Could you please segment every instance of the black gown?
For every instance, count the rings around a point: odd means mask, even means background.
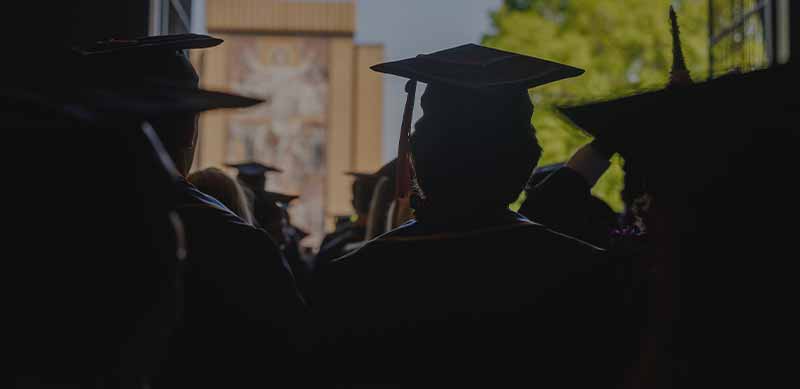
[[[291,374],[291,369],[296,366],[295,351],[296,331],[303,317],[304,303],[297,291],[291,271],[274,243],[265,232],[246,223],[213,198],[201,192],[186,181],[181,181],[181,202],[177,210],[185,225],[188,249],[185,295],[184,323],[170,357],[170,366],[160,384],[165,387],[217,384],[222,385],[264,383],[269,375],[272,380]]]
[[[336,382],[412,382],[424,379],[428,382],[524,382],[529,385],[558,381],[561,388],[590,383],[595,387],[609,387],[622,381],[623,368],[636,352],[636,336],[631,335],[635,325],[627,305],[625,276],[628,266],[595,247],[532,222],[510,210],[490,216],[441,224],[412,221],[368,243],[359,250],[334,262],[323,271],[313,309],[319,324],[317,351],[322,369]]]
[[[320,269],[334,260],[348,253],[352,249],[349,249],[353,243],[363,242],[366,237],[366,226],[350,223],[339,228],[335,231],[325,236],[320,246],[320,250],[315,258],[314,268],[316,270]]]

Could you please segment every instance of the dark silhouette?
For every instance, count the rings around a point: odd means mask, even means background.
[[[435,382],[471,381],[514,382],[522,378],[533,384],[558,383],[561,388],[590,383],[603,388],[622,381],[625,356],[633,356],[631,338],[623,336],[629,323],[616,263],[594,247],[530,221],[508,209],[528,181],[541,152],[530,121],[533,110],[526,88],[582,73],[578,69],[505,52],[469,45],[424,56],[375,66],[378,71],[392,73],[429,83],[422,100],[423,114],[409,143],[418,189],[416,219],[368,243],[359,250],[334,262],[324,272],[314,306],[322,324],[319,355],[331,368],[325,372],[338,382],[408,382],[423,379]]]
[[[355,220],[338,227],[335,231],[325,236],[315,259],[314,267],[316,271],[328,264],[333,260],[353,250],[355,244],[366,241],[367,226],[369,219],[371,202],[375,188],[381,176],[377,174],[348,172],[347,175],[354,177],[352,188],[352,205],[355,212]]]
[[[152,123],[180,174],[177,211],[184,225],[188,251],[185,281],[185,304],[183,324],[171,345],[168,365],[156,384],[168,386],[220,383],[251,382],[262,377],[257,368],[275,356],[281,356],[290,367],[293,348],[289,342],[290,334],[302,310],[302,302],[297,293],[292,276],[276,245],[264,232],[248,224],[212,197],[201,192],[183,178],[190,170],[197,136],[196,120],[198,109],[178,114],[159,114],[157,110],[144,118]],[[177,36],[153,37],[132,41],[119,40],[100,43],[82,48],[86,65],[93,73],[91,77],[101,83],[130,83],[132,87],[151,78],[161,79],[176,87],[197,90],[198,76],[180,49],[208,47],[220,44],[221,40],[204,36],[188,34]],[[249,106],[259,101],[239,99],[240,103],[233,101],[230,106]]]
[[[546,167],[540,171],[534,172],[526,189],[527,198],[518,211],[523,215],[536,222],[541,223],[558,231],[569,234],[599,247],[608,248],[611,244],[614,231],[619,227],[617,215],[606,203],[591,194],[591,189],[599,175],[593,179],[588,179],[578,171],[564,164],[558,164]],[[605,170],[606,163],[601,170]]]
[[[680,387],[689,384],[767,383],[778,379],[758,356],[770,354],[769,345],[778,343],[785,333],[780,324],[787,284],[775,270],[791,250],[793,227],[783,227],[785,218],[794,219],[800,212],[797,200],[781,202],[780,212],[765,212],[760,205],[774,202],[776,197],[797,199],[797,187],[779,184],[796,175],[793,149],[798,141],[798,134],[793,127],[797,120],[797,103],[773,92],[798,81],[795,66],[780,66],[767,70],[721,77],[712,81],[662,90],[605,102],[562,109],[571,120],[620,152],[626,163],[626,195],[631,203],[640,202],[637,213],[647,233],[648,250],[636,260],[647,272],[650,305],[639,367],[631,377],[634,387]],[[770,160],[768,170],[752,161]],[[744,94],[758,99],[740,99]]]
[[[254,161],[241,162],[227,165],[238,170],[237,178],[248,190],[253,202],[256,225],[264,229],[278,244],[295,277],[299,289],[305,293],[310,277],[310,266],[300,249],[300,243],[302,232],[295,226],[291,224],[288,208],[291,202],[300,196],[267,191],[267,175],[271,173],[282,173],[281,169]]]
[[[182,305],[181,262],[186,252],[182,224],[175,211],[177,200],[177,174],[151,127],[137,120],[123,120],[100,110],[96,95],[104,95],[105,105],[133,115],[140,106],[137,95],[124,96],[112,89],[89,88],[68,71],[73,56],[47,45],[48,60],[63,63],[65,68],[44,70],[43,58],[32,56],[29,70],[5,81],[0,92],[1,127],[8,143],[35,149],[38,156],[25,162],[26,169],[9,169],[7,178],[18,190],[4,191],[3,198],[9,207],[4,218],[7,234],[4,246],[9,256],[8,287],[14,293],[7,313],[13,335],[7,346],[16,387],[136,387],[158,372],[166,353],[167,341],[179,320]],[[19,165],[18,154],[4,153],[1,161],[7,166]],[[141,84],[140,91],[157,94],[161,88]],[[180,110],[178,104],[165,104],[163,111]]]

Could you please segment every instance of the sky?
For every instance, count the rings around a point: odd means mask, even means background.
[[[480,43],[482,35],[491,31],[490,11],[497,9],[503,0],[357,0],[356,42],[362,44],[377,43],[384,44],[386,60],[397,60],[456,46],[467,43]],[[388,161],[396,156],[405,97],[404,86],[406,80],[399,77],[386,75],[384,79],[383,136],[383,148],[382,153],[384,161]],[[424,90],[424,85],[420,84],[417,88],[417,100],[414,113],[414,120],[420,117],[419,98]]]

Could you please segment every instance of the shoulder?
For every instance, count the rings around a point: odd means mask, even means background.
[[[180,197],[180,201],[176,209],[178,213],[182,218],[192,220],[203,220],[204,223],[219,224],[223,224],[240,227],[246,230],[251,226],[213,197],[202,192],[190,184],[186,183],[181,189]]]
[[[441,241],[457,241],[468,246],[482,242],[493,243],[511,243],[528,244],[532,246],[544,244],[571,247],[589,252],[601,252],[605,250],[573,236],[558,231],[519,215],[517,219],[506,223],[475,228],[463,231],[451,232],[447,231],[430,233],[413,220],[369,242],[374,245],[410,242]]]
[[[343,256],[334,260],[331,264],[340,267],[349,265],[360,262],[361,258],[374,256],[377,252],[381,252],[387,245],[391,246],[395,241],[394,237],[398,237],[407,236],[413,234],[414,227],[416,224],[416,220],[412,220],[396,228],[365,242],[355,249]]]
[[[277,251],[277,246],[265,231],[246,222],[212,197],[201,192],[192,186],[188,184],[182,188],[181,200],[176,209],[178,214],[183,222],[190,244],[195,244],[207,246],[214,246],[223,244],[231,250],[256,246],[265,246],[272,251]]]

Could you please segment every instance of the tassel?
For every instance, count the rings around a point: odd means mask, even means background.
[[[668,87],[688,85],[693,83],[683,55],[680,37],[680,32],[676,14],[673,7],[670,5],[669,14],[671,26],[672,42],[672,50],[673,60],[670,72],[670,77]]]
[[[415,99],[416,84],[416,80],[409,80],[405,87],[407,95],[407,99],[405,104],[398,148],[398,159],[396,177],[396,199],[402,199],[408,197],[411,186],[411,169],[409,157],[410,149],[410,130]]]

